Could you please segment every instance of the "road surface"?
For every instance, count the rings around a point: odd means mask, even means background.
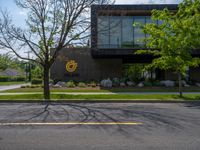
[[[199,150],[200,144],[200,103],[180,104],[153,104],[115,103],[73,104],[53,104],[48,107],[48,111],[44,111],[45,105],[39,104],[4,104],[0,103],[0,150],[82,150]]]

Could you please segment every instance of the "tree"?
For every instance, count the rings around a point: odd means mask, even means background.
[[[149,36],[145,40],[147,47],[152,50],[139,50],[135,53],[140,54],[151,54],[155,56],[155,58],[152,63],[147,66],[146,69],[153,68],[159,68],[163,70],[173,70],[178,75],[179,87],[179,93],[182,98],[182,78],[185,74],[188,67],[196,67],[200,64],[200,59],[196,57],[192,57],[192,53],[194,49],[199,48],[200,44],[200,15],[200,4],[199,0],[186,0],[180,4],[176,13],[171,12],[167,9],[161,10],[152,10],[152,18],[155,22],[157,20],[162,21],[162,25],[158,25],[154,23],[148,24],[142,27],[144,32]]]
[[[5,54],[0,54],[0,70],[4,71],[5,70],[8,68],[16,69],[21,70],[19,71],[25,70],[25,62],[22,61],[18,59],[7,53]]]
[[[44,100],[50,100],[49,76],[49,72],[50,68],[54,62],[60,51],[65,47],[69,47],[72,45],[80,44],[82,40],[88,37],[88,33],[90,28],[90,18],[88,14],[90,10],[90,6],[94,4],[107,4],[111,3],[111,0],[15,0],[17,6],[28,11],[28,17],[26,21],[27,28],[23,29],[12,24],[12,21],[9,15],[6,11],[1,11],[0,28],[0,44],[1,48],[5,48],[13,52],[17,56],[22,59],[34,62],[40,65],[43,69],[44,93]],[[28,49],[35,55],[35,59],[25,57],[19,53],[24,49]]]

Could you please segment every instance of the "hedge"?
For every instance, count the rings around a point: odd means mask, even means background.
[[[42,79],[34,78],[33,80],[32,78],[31,84],[42,84],[43,79],[42,81]]]
[[[12,77],[8,76],[0,76],[0,82],[10,82],[14,81],[13,82],[20,81],[24,81],[27,79],[25,77],[17,76]]]

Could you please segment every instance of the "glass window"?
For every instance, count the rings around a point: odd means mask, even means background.
[[[123,17],[122,18],[122,40],[121,47],[124,48],[132,48],[133,46],[133,17],[131,16],[125,16]]]
[[[119,16],[111,16],[110,19],[110,48],[120,48],[121,46],[121,17]]]
[[[134,29],[134,47],[140,47],[144,45],[144,41],[145,35],[142,30],[139,26],[135,26]],[[145,23],[145,16],[135,16],[134,19],[134,23],[138,23],[142,25],[146,24]]]
[[[146,24],[153,23],[153,19],[152,21],[151,16],[146,16]]]
[[[109,17],[107,16],[99,16],[98,19],[98,26],[97,24],[98,28],[98,32],[97,30],[98,34],[98,44],[97,44],[99,48],[108,48],[109,46]]]

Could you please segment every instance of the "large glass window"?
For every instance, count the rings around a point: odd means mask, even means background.
[[[119,16],[111,16],[110,19],[110,48],[120,48],[121,46],[121,34],[122,36],[121,31],[121,17]]]
[[[144,34],[140,26],[133,26],[133,24],[140,24],[142,25],[153,22],[150,16],[99,16],[98,19],[98,44],[98,48],[131,48],[144,47],[145,45],[145,40],[144,42],[145,37],[149,36]],[[163,22],[157,21],[158,24],[160,24]]]
[[[144,46],[144,41],[145,35],[142,30],[139,26],[140,25],[138,25],[134,27],[134,47],[140,47]],[[145,16],[135,16],[134,19],[134,23],[144,25],[145,23]]]
[[[122,18],[122,46],[120,47],[125,48],[132,48],[133,46],[133,17],[131,16],[125,16],[123,17]]]
[[[98,19],[98,44],[97,44],[99,48],[109,48],[109,17],[107,16],[99,16]]]

